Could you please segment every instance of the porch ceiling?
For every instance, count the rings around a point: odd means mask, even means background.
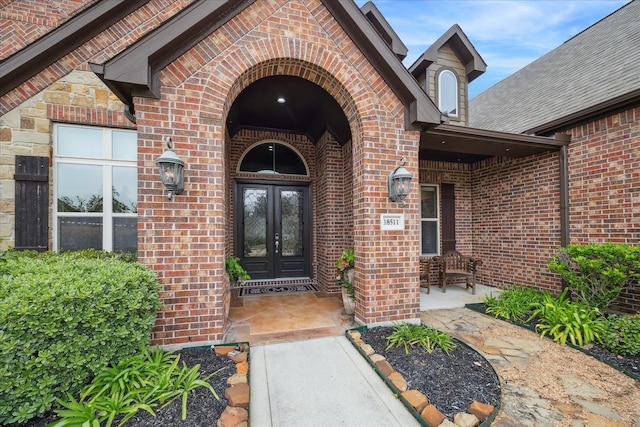
[[[229,132],[232,136],[243,128],[287,131],[305,134],[315,143],[327,130],[336,138],[340,144],[344,144],[351,139],[349,123],[342,109],[332,96],[319,86],[302,78],[291,76],[284,76],[279,75],[262,78],[253,83],[243,90],[234,102],[228,115],[227,122]],[[283,99],[283,103],[278,102],[279,97]]]
[[[554,138],[491,131],[447,124],[442,124],[421,132],[420,140],[420,159],[466,163],[473,163],[491,157],[523,157],[548,151],[556,150],[570,142],[568,136],[559,134]]]

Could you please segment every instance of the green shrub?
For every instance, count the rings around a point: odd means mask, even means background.
[[[601,335],[602,343],[605,348],[614,353],[634,356],[640,354],[640,314],[635,316],[629,315],[610,315],[606,321],[606,332]]]
[[[225,260],[225,268],[227,273],[228,273],[231,284],[237,284],[241,280],[249,280],[250,276],[246,270],[241,266],[239,257],[232,257]]]
[[[139,353],[125,358],[116,364],[102,370],[88,386],[84,387],[78,401],[69,394],[67,402],[57,399],[62,408],[53,411],[61,418],[47,427],[70,427],[84,424],[100,426],[103,422],[106,427],[110,427],[118,416],[121,426],[138,412],[144,410],[155,416],[153,409],[170,403],[177,398],[182,398],[182,421],[187,418],[187,401],[189,392],[199,387],[206,387],[217,400],[219,397],[211,385],[206,381],[218,372],[200,379],[199,364],[189,368],[183,363],[183,368],[178,368],[179,356],[158,348],[151,350],[145,348]]]
[[[10,257],[0,264],[0,424],[17,424],[42,415],[52,407],[55,399],[78,393],[83,385],[106,366],[138,351],[148,340],[160,302],[158,295],[159,288],[153,272],[136,263],[121,261],[116,254],[99,259],[84,253],[67,253],[59,255],[52,253],[16,252],[16,257]]]
[[[427,353],[432,353],[437,346],[448,354],[455,346],[451,336],[434,328],[423,325],[419,325],[405,323],[394,325],[394,332],[387,337],[387,350],[393,347],[403,347],[408,355],[409,348],[415,345],[419,345],[423,347]]]
[[[554,341],[562,345],[566,344],[568,338],[573,345],[582,346],[600,338],[606,327],[601,314],[597,308],[589,308],[585,303],[573,303],[567,299],[566,294],[569,288],[565,288],[559,296],[555,298],[549,294],[545,294],[542,301],[537,303],[531,318],[537,317],[539,321],[536,326],[543,337],[548,333]]]
[[[559,255],[555,256],[548,264],[548,268],[553,272],[560,274],[570,287],[573,294],[577,299],[584,302],[591,308],[597,308],[601,311],[605,310],[613,300],[617,298],[621,291],[637,283],[640,278],[640,246],[632,246],[625,244],[604,243],[583,245],[577,244],[570,245],[565,248],[560,248]]]
[[[532,313],[537,303],[541,301],[544,293],[533,288],[525,287],[515,285],[502,291],[496,296],[488,294],[484,296],[484,303],[487,305],[486,312],[495,316],[522,322],[526,320]]]

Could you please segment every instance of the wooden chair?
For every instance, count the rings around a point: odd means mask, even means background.
[[[431,293],[430,292],[430,280],[431,268],[433,259],[430,257],[420,256],[419,260],[420,264],[420,288],[427,288],[427,294]]]
[[[439,286],[446,293],[447,278],[465,278],[466,289],[472,288],[472,294],[475,294],[476,288],[476,272],[477,266],[481,264],[480,260],[465,256],[454,250],[446,252],[443,256],[433,257],[438,269]]]

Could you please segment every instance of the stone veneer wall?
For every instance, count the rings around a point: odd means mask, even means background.
[[[83,71],[73,71],[34,96],[0,117],[0,249],[4,250],[14,245],[15,203],[15,183],[13,179],[15,171],[15,155],[23,155],[48,157],[52,165],[52,141],[53,123],[58,122],[132,128],[133,124],[124,117],[122,104],[106,87],[94,73]],[[53,170],[49,174],[50,189],[49,194],[53,198]],[[49,211],[49,230],[53,228],[53,211]],[[49,247],[54,248],[50,232],[49,237]],[[53,207],[53,199],[49,205]]]

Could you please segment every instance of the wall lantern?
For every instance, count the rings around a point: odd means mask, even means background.
[[[166,140],[168,148],[156,161],[160,170],[160,177],[162,182],[168,191],[168,198],[170,201],[175,193],[177,195],[182,193],[184,186],[184,163],[174,151],[172,147],[172,142],[170,136]]]
[[[410,191],[412,176],[408,170],[404,166],[406,162],[405,158],[401,158],[400,165],[388,176],[388,185],[389,197],[392,202],[400,201],[404,207],[406,204],[404,200]]]

